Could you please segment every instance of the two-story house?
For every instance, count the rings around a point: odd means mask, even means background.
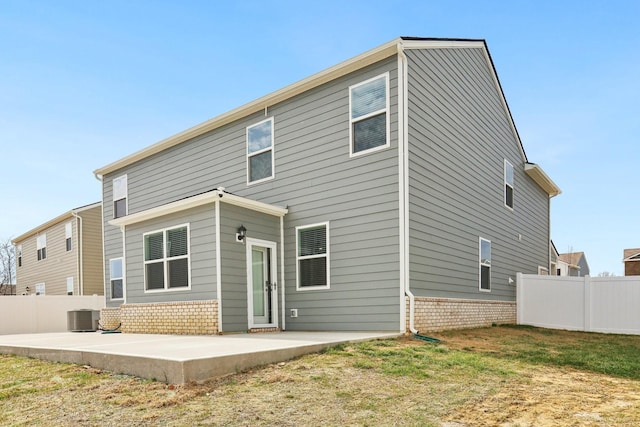
[[[103,186],[106,309],[102,312],[103,325],[122,323],[123,332],[203,334],[260,330],[344,330],[417,331],[515,322],[516,272],[535,273],[550,266],[550,199],[561,191],[538,165],[528,161],[484,40],[429,39],[401,37],[95,170]]]
[[[102,204],[98,202],[93,204],[73,209],[11,240],[15,247],[16,273],[17,280],[16,291],[18,295],[103,295],[104,291],[103,277],[102,226]]]

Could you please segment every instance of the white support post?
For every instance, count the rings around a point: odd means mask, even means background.
[[[588,276],[584,276],[584,285],[583,289],[584,293],[584,323],[583,328],[584,326],[584,331],[591,332],[591,317],[592,313],[591,304],[591,299],[592,290],[590,276],[586,275]]]

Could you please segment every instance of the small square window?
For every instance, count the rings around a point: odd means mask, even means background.
[[[480,283],[479,287],[481,291],[491,291],[491,241],[480,237],[479,242],[479,257],[480,279]]]
[[[128,179],[126,174],[117,178],[113,179],[112,183],[113,199],[113,214],[114,218],[119,218],[127,215],[127,207],[128,185]]]
[[[505,205],[511,209],[515,208],[514,207],[514,169],[512,164],[505,159],[504,164],[504,174],[505,196]]]

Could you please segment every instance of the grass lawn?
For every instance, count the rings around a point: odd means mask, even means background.
[[[513,426],[627,426],[640,425],[640,337],[556,331],[525,327],[507,326],[440,333],[435,336],[443,340],[437,344],[405,338],[345,345],[294,360],[203,383],[176,386],[99,371],[90,367],[53,363],[11,356],[0,356],[0,425],[115,425],[119,426],[162,425],[252,425],[304,426],[347,425],[428,425],[452,427],[496,425]]]

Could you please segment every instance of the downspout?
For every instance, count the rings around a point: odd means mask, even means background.
[[[79,283],[79,291],[80,295],[84,296],[83,266],[83,261],[82,252],[83,250],[82,245],[82,217],[77,214],[78,213],[71,211],[72,215],[78,220],[77,245],[78,246],[77,263],[77,271]]]
[[[407,60],[402,42],[397,44],[398,58],[398,125],[399,129],[398,136],[399,166],[399,220],[400,260],[400,280],[401,290],[400,294],[401,322],[400,328],[402,332],[406,331],[406,315],[405,294],[409,299],[409,330],[414,334],[419,334],[415,326],[415,298],[410,288],[409,238],[409,210],[408,163],[408,90],[407,86],[408,74]]]
[[[285,255],[284,246],[284,218],[282,215],[280,218],[280,268],[281,276],[280,280],[281,298],[281,316],[282,320],[281,327],[283,331],[286,330],[285,299],[285,285],[284,262],[284,253]]]
[[[220,206],[221,202],[218,198],[215,202],[215,223],[216,245],[216,294],[218,306],[217,308],[218,314],[218,333],[223,333],[222,324],[222,288],[221,259],[220,224]]]

